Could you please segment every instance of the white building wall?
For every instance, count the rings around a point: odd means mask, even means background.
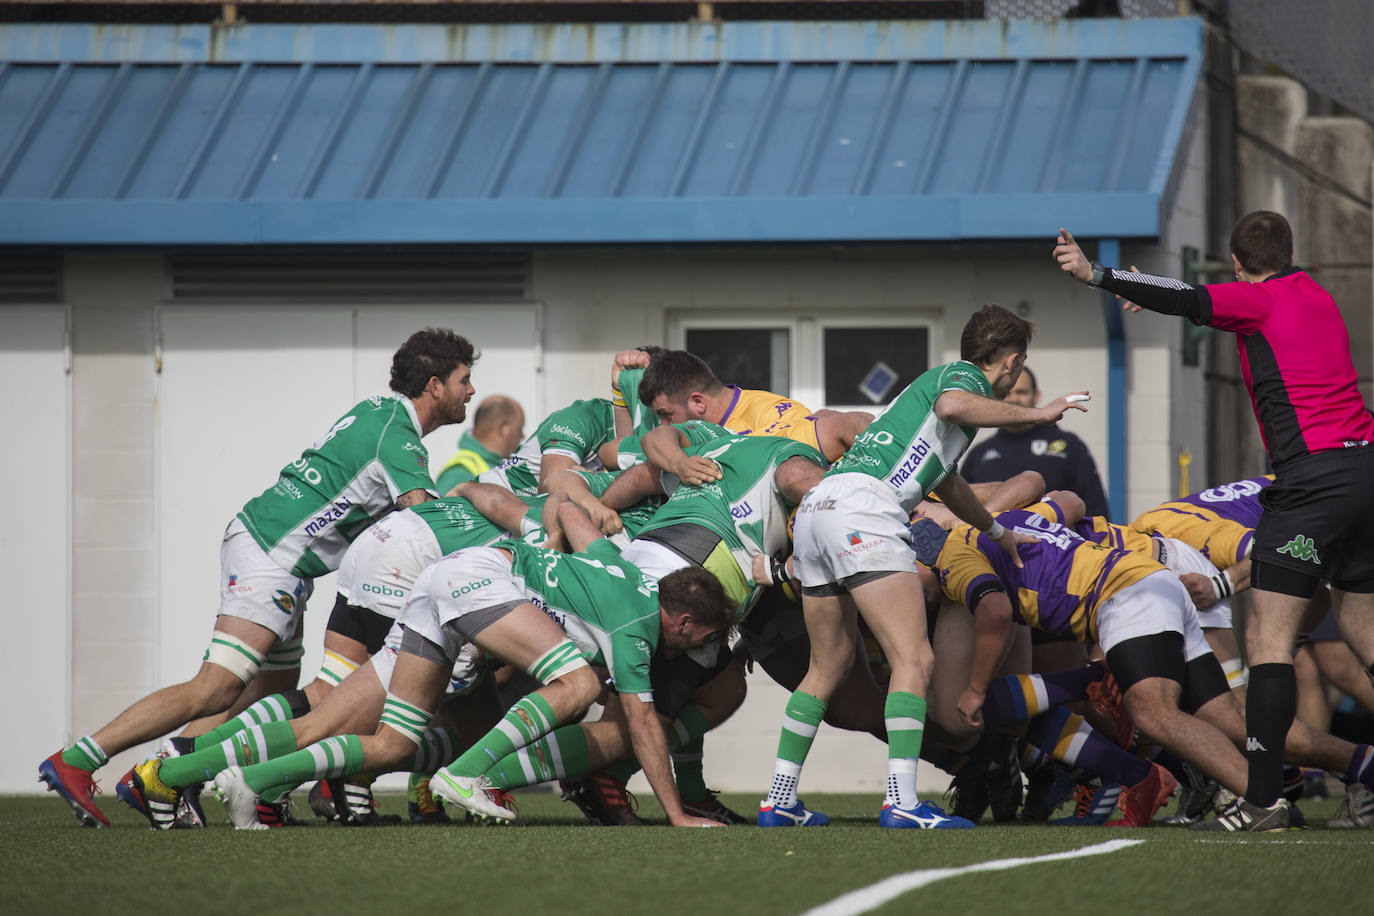
[[[699,309],[782,309],[790,314],[839,315],[850,309],[926,309],[943,318],[936,360],[956,357],[958,331],[974,308],[991,301],[1017,309],[1038,326],[1030,358],[1047,395],[1085,388],[1094,391],[1093,409],[1065,422],[1090,445],[1105,475],[1108,464],[1105,333],[1099,295],[1058,273],[1049,256],[1051,235],[1042,244],[958,246],[935,249],[753,249],[718,251],[694,249],[545,251],[534,256],[534,299],[543,306],[543,369],[528,399],[550,409],[577,398],[605,395],[610,355],[620,349],[664,340],[670,314]],[[213,607],[186,607],[195,618],[180,647],[161,646],[156,609],[172,592],[202,595],[205,582],[178,583],[157,549],[156,496],[164,481],[155,467],[159,410],[155,319],[165,291],[160,255],[68,255],[64,288],[73,312],[72,430],[71,716],[67,739],[88,733],[198,659],[213,618]],[[1169,495],[1166,466],[1173,444],[1163,433],[1177,404],[1169,367],[1175,347],[1167,318],[1136,316],[1130,326],[1132,397],[1131,511]],[[760,789],[767,781],[783,694],[771,685],[755,684],[754,699],[709,744],[707,775],[717,787]],[[821,741],[807,785],[819,789],[877,789],[881,784],[883,748],[869,736],[834,736]],[[294,440],[250,441],[256,451],[273,451],[279,467],[317,433],[303,428]],[[17,764],[0,791],[28,791],[38,758]],[[20,733],[43,734],[53,726],[48,715],[21,714]],[[195,539],[212,565],[224,519],[215,517],[214,530]],[[112,779],[134,762],[141,750],[118,757],[109,769]],[[330,601],[322,596],[312,603],[313,623],[322,627]],[[63,672],[53,669],[34,688],[62,689]],[[533,369],[535,353],[524,359],[502,357],[502,365]],[[340,392],[334,414],[353,404],[353,392]],[[238,505],[255,491],[237,485],[231,495]],[[261,320],[271,309],[244,312],[249,320]]]

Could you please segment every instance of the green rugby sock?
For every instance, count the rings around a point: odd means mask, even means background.
[[[553,730],[559,724],[550,705],[537,691],[521,699],[507,712],[500,722],[446,769],[455,776],[474,777],[484,774],[502,759]]]
[[[260,726],[275,722],[289,721],[293,716],[291,707],[286,697],[282,694],[275,694],[255,702],[238,715],[209,732],[194,739],[194,750],[199,751],[215,746],[233,736],[239,731],[255,726]]]
[[[570,725],[555,730],[500,760],[488,773],[494,785],[507,790],[537,784],[555,779],[577,779],[591,772],[589,744],[581,725]]]
[[[164,784],[176,788],[182,788],[211,779],[221,771],[235,765],[247,767],[280,757],[296,750],[297,742],[290,722],[271,722],[238,731],[232,737],[201,750],[177,757],[164,759],[159,771],[159,777]]]
[[[88,735],[79,740],[70,748],[64,750],[61,756],[63,761],[70,766],[89,771],[93,771],[104,765],[109,760],[102,748]]]
[[[924,699],[909,692],[895,691],[888,694],[883,708],[889,748],[887,802],[908,809],[918,804],[916,789],[917,762],[923,741],[926,704]]]
[[[775,769],[766,803],[780,807],[790,808],[797,803],[797,788],[800,772],[828,705],[825,701],[800,691],[795,691],[786,705],[775,763]]]
[[[340,778],[361,773],[363,766],[363,751],[359,737],[354,735],[332,737],[276,759],[243,768],[244,784],[261,795],[264,801],[275,803],[283,796],[307,780]]]

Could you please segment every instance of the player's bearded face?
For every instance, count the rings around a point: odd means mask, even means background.
[[[472,385],[470,367],[460,364],[442,384],[436,398],[449,422],[462,422],[466,416],[466,405],[476,392]]]

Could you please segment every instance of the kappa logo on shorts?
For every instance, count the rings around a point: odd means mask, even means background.
[[[284,590],[278,589],[273,594],[272,599],[274,604],[285,613],[290,614],[294,611],[296,605],[295,598],[289,593]]]
[[[1315,543],[1313,539],[1300,534],[1281,547],[1276,552],[1290,555],[1295,559],[1320,565],[1321,561],[1315,548]]]

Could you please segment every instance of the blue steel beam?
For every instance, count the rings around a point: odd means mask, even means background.
[[[1125,524],[1127,519],[1129,431],[1127,361],[1125,326],[1120,305],[1113,294],[1102,291],[1100,295],[1107,339],[1108,369],[1108,474],[1107,491],[1112,520],[1119,524]],[[1098,243],[1098,259],[1105,264],[1121,264],[1120,243],[1118,239],[1103,238]]]

